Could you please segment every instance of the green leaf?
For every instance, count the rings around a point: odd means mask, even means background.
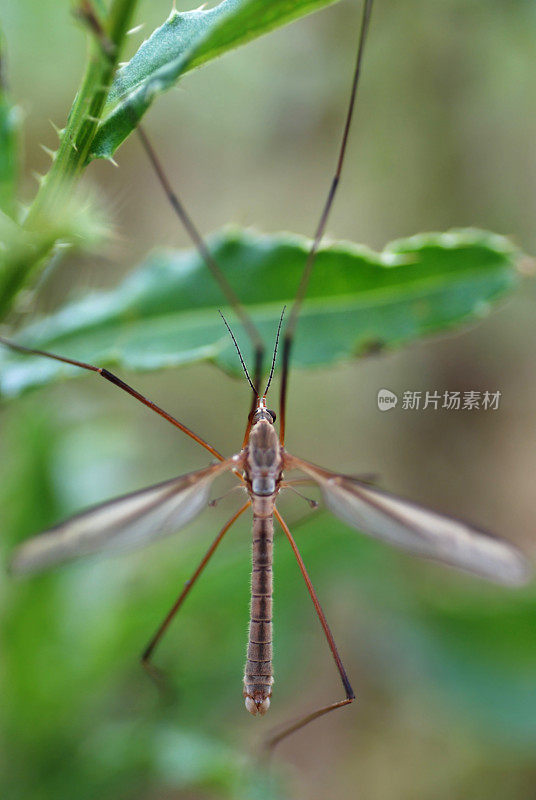
[[[20,116],[18,108],[12,105],[6,90],[3,71],[4,67],[4,44],[3,37],[0,31],[0,210],[13,218],[16,212],[16,196],[18,177],[18,133],[20,125]]]
[[[101,123],[95,137],[89,158],[110,158],[126,137],[130,134],[151,104],[155,96],[172,87],[184,73],[232,49],[315,10],[331,4],[337,0],[224,0],[213,9],[184,12],[173,11],[165,23],[154,31],[128,63],[118,72],[110,92]]]
[[[505,238],[475,229],[441,234],[423,234],[389,244],[381,254],[343,241],[320,249],[300,318],[293,354],[293,366],[320,367],[383,348],[391,348],[426,335],[482,318],[494,301],[517,283],[516,265],[522,256]],[[114,290],[87,295],[17,334],[17,342],[102,366],[115,364],[123,369],[151,370],[209,359],[236,375],[242,372],[234,347],[217,311],[221,306],[231,323],[247,361],[251,362],[251,348],[242,328],[222,302],[220,291],[196,250],[154,252]],[[267,345],[265,368],[271,355],[277,324],[283,306],[292,302],[311,241],[292,234],[263,235],[252,231],[225,230],[210,237],[207,245],[256,323]],[[2,349],[0,356],[0,391],[11,397],[30,387],[46,384],[65,374],[80,374],[74,368],[43,358],[24,356]]]

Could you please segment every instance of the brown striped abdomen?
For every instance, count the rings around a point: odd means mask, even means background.
[[[273,681],[272,668],[272,569],[273,547],[273,522],[271,498],[254,498],[251,609],[248,647],[244,681],[244,696],[247,710],[254,715],[263,715],[269,708]],[[270,509],[267,516],[258,516],[255,512],[255,506],[261,506],[260,513],[265,514]]]

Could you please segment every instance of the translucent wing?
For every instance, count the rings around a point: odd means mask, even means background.
[[[174,532],[186,525],[206,506],[212,482],[217,475],[236,466],[233,458],[209,467],[106,502],[81,513],[25,542],[15,550],[11,564],[12,572],[24,573],[42,570],[58,562],[103,550],[114,551],[142,546],[155,539]]]
[[[437,560],[502,584],[518,585],[526,582],[530,575],[529,567],[522,554],[512,545],[462,521],[444,516],[387,493],[351,477],[337,474],[291,456],[287,462],[288,468],[300,469],[316,481],[322,493],[326,505],[331,512],[351,526],[368,535],[409,551],[417,555]]]

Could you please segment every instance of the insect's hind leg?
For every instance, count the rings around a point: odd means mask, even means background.
[[[160,689],[164,684],[164,674],[152,662],[152,657],[155,650],[181,606],[221,541],[229,529],[252,503],[249,499],[221,529],[189,580],[185,582],[184,587],[154,635],[144,650],[140,659],[142,667],[155,682]]]
[[[311,713],[286,726],[282,729],[267,739],[264,744],[264,748],[271,754],[276,745],[293,733],[299,730],[316,719],[332,711],[350,704],[355,700],[355,696],[352,691],[352,695],[326,706],[322,707]]]
[[[268,738],[264,744],[265,749],[272,752],[276,745],[293,733],[299,730],[318,718],[330,712],[351,704],[355,699],[355,695],[339,655],[334,639],[303,561],[293,537],[288,527],[278,511],[274,509],[275,515],[289,541],[306,584],[338,670],[345,693],[345,698],[322,707],[287,725]]]

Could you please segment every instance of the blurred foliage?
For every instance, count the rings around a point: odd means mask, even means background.
[[[2,32],[0,30],[0,210],[9,216],[14,216],[18,182],[18,138],[20,118],[20,114],[10,101],[5,80],[3,58],[5,45]]]
[[[534,786],[536,640],[534,588],[510,593],[405,557],[356,535],[323,513],[295,531],[358,695],[358,704],[290,739],[279,755],[301,766],[295,773],[279,764],[268,774],[254,760],[257,744],[273,726],[341,695],[338,682],[291,553],[277,540],[275,570],[275,690],[269,717],[254,721],[244,711],[241,690],[249,591],[248,523],[244,520],[229,535],[155,657],[168,675],[170,694],[160,697],[136,660],[231,507],[227,498],[174,540],[119,558],[90,560],[23,582],[2,576],[2,732],[0,793],[9,800],[248,798],[355,798],[357,789],[368,800],[478,800],[499,797],[527,800]],[[335,221],[338,239],[385,241],[417,229],[472,225],[500,229],[531,249],[535,187],[526,155],[536,127],[523,53],[533,53],[534,5],[451,0],[440,4],[377,3],[360,120],[360,159],[349,158]],[[463,339],[415,344],[412,351],[361,363],[358,373],[340,368],[292,376],[289,441],[300,454],[337,469],[382,468],[395,490],[404,485],[416,498],[493,523],[510,536],[533,541],[532,343],[532,290],[528,283],[510,306]],[[153,123],[171,153],[179,153],[180,175],[202,212],[203,230],[213,217],[266,220],[266,227],[313,228],[333,153],[348,86],[337,83],[355,49],[355,7],[341,4],[339,10],[291,28],[288,35],[249,47],[190,81],[191,107],[172,122],[158,115]],[[205,457],[134,403],[89,379],[47,386],[2,410],[0,494],[4,562],[13,544],[90,503],[202,465]],[[31,96],[26,168],[40,167],[34,152],[46,116],[60,114],[74,93],[72,64],[83,55],[82,38],[74,41],[64,4],[27,2],[3,7],[14,66],[6,117]],[[118,268],[91,260],[60,267],[25,308],[29,336],[40,312],[56,327],[48,340],[94,360],[132,324],[132,309]],[[238,446],[248,398],[244,387],[199,365],[166,375],[134,376],[135,385],[229,452]],[[494,417],[410,418],[396,411],[380,420],[371,400],[380,385],[405,386],[502,387],[506,408]],[[107,166],[102,191],[129,220],[130,264],[170,225],[148,186],[138,150],[115,178]],[[516,283],[511,261],[490,249],[473,274],[464,259],[456,262],[462,282],[441,281],[441,323],[485,311],[485,302]],[[296,264],[292,247],[289,262],[263,263],[262,286],[277,305],[290,296],[291,276],[269,273]],[[48,362],[32,363],[28,373],[11,373],[14,383],[49,382]],[[142,277],[188,256],[147,255],[142,263]],[[246,301],[257,303],[261,287],[243,279],[243,264],[234,279]],[[290,525],[305,513],[300,498],[281,501]],[[142,12],[157,26],[170,7],[148,2]],[[197,276],[189,289],[217,304],[207,280]],[[181,358],[176,327],[164,336],[165,353]],[[118,327],[83,327],[99,309]],[[112,286],[103,312],[103,295],[89,292],[91,284]],[[364,342],[352,322],[352,340],[340,337],[344,348]],[[212,339],[225,346],[225,367],[233,354],[223,333]],[[282,239],[274,235],[272,258],[281,256]],[[329,302],[329,292],[319,284],[317,303]],[[66,300],[75,285],[81,306]],[[245,256],[253,256],[264,239],[259,236]],[[311,61],[323,64],[313,80]],[[121,351],[109,359],[128,364]],[[176,302],[169,292],[156,300]]]

